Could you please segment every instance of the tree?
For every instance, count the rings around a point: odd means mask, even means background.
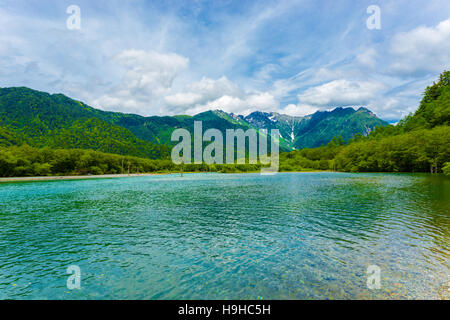
[[[442,171],[443,169],[444,174],[449,175],[450,177],[450,162],[446,162],[444,165]]]

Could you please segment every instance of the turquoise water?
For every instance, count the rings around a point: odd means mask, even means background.
[[[449,298],[450,212],[450,179],[440,176],[402,174],[288,173],[281,173],[274,176],[262,176],[258,174],[192,174],[110,179],[0,184],[0,299],[374,299],[428,299]],[[68,265],[78,265],[81,270],[81,289],[69,290],[66,286]],[[368,290],[366,269],[370,265],[378,265],[381,271],[381,289]]]

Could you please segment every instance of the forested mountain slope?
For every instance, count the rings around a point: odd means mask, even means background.
[[[310,116],[296,117],[274,113],[255,112],[245,117],[224,112],[220,110],[208,111],[192,116],[183,115],[175,116],[144,116],[99,110],[61,94],[50,94],[22,87],[0,89],[0,145],[18,145],[25,143],[37,147],[94,149],[98,151],[153,158],[167,158],[170,148],[176,143],[171,141],[171,133],[178,128],[184,128],[193,132],[194,121],[202,121],[203,131],[212,128],[220,129],[224,134],[226,129],[279,129],[281,134],[280,150],[287,151],[297,148],[320,146],[327,143],[335,136],[341,136],[346,141],[358,133],[366,134],[375,128],[387,124],[366,109],[338,108],[329,112],[318,112]]]
[[[450,71],[445,71],[440,76],[439,81],[426,88],[423,97],[416,112],[408,116],[395,126],[391,125],[377,127],[366,137],[359,135],[354,136],[347,145],[340,139],[334,139],[326,146],[319,148],[301,150],[283,154],[281,158],[282,169],[289,171],[301,169],[305,165],[309,165],[308,161],[321,161],[321,168],[344,171],[365,172],[450,172]]]

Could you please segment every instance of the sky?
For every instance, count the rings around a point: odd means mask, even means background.
[[[337,107],[367,107],[383,119],[393,122],[416,110],[426,86],[437,80],[441,72],[450,69],[450,0],[367,0],[285,0],[273,1],[191,0],[187,1],[101,0],[0,0],[0,87],[24,86],[51,93],[61,93],[99,109],[147,115],[196,114],[207,110],[218,109],[244,115],[256,110],[300,116]],[[79,12],[70,10],[73,5],[79,7]]]

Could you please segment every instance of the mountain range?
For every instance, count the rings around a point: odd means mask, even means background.
[[[380,119],[368,109],[362,107],[358,109],[338,107],[331,111],[319,111],[313,114],[301,117],[281,114],[274,112],[269,113],[257,111],[245,116],[229,113],[219,110],[211,110],[192,116],[183,115],[173,116],[144,116],[99,110],[61,94],[51,94],[24,87],[12,87],[10,88],[0,88],[0,145],[17,145],[25,143],[36,147],[93,149],[104,152],[151,158],[168,158],[174,142],[171,142],[171,134],[177,128],[184,128],[193,131],[194,121],[203,121],[203,131],[213,127],[224,132],[227,129],[279,129],[281,135],[279,148],[283,151],[315,147],[326,144],[334,137],[341,136],[345,142],[358,133],[366,135],[378,126],[384,126],[388,123]]]

